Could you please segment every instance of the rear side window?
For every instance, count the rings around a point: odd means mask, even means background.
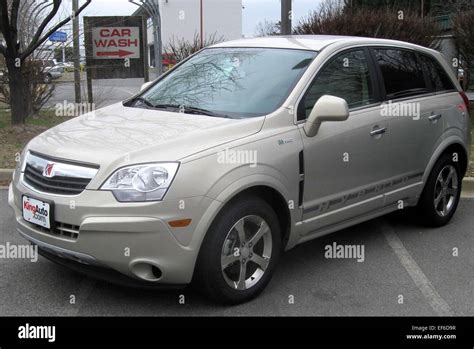
[[[333,95],[345,99],[350,109],[370,104],[374,102],[374,97],[368,65],[364,50],[354,50],[344,52],[336,56],[325,65],[317,75],[306,92],[298,107],[298,120],[303,120],[307,118],[316,102],[322,95]]]
[[[374,49],[375,56],[381,71],[384,82],[387,98],[392,99],[427,93],[428,91],[422,68],[414,52],[406,50],[390,49]]]
[[[432,89],[436,92],[454,90],[455,86],[444,69],[434,58],[424,55],[420,55],[421,60],[427,72],[429,80],[431,84]]]

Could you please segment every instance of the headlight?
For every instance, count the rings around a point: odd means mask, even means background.
[[[121,202],[132,202],[155,201],[162,200],[175,176],[179,165],[178,163],[154,163],[152,164],[144,164],[125,167],[117,170],[107,179],[100,189],[112,191],[116,199]]]

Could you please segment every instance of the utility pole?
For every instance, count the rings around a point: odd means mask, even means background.
[[[204,36],[203,19],[203,0],[200,0],[200,45],[202,49],[204,45]]]
[[[80,55],[79,26],[79,18],[75,16],[73,19],[73,45],[74,67],[74,79],[75,101],[77,103],[82,103],[81,94],[81,80]],[[73,14],[76,13],[79,7],[78,0],[72,0]]]
[[[281,35],[291,35],[292,31],[292,0],[280,0],[281,2]]]
[[[155,67],[159,76],[163,73],[162,48],[161,25],[161,17],[159,9],[159,4],[158,0],[156,0],[156,8],[155,13],[152,19],[153,23],[154,33],[154,39],[155,61]]]

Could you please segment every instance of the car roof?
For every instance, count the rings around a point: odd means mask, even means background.
[[[324,35],[290,35],[288,36],[273,36],[254,38],[241,39],[223,42],[212,46],[213,47],[253,47],[276,48],[301,49],[307,50],[320,51],[326,47],[334,43],[343,42],[348,45],[353,44],[368,44],[373,45],[375,44],[395,46],[403,46],[409,48],[417,48],[426,50],[426,48],[405,42],[386,39],[371,38],[350,36]]]

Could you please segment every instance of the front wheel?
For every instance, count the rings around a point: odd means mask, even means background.
[[[247,301],[257,296],[266,286],[270,280],[281,250],[280,228],[276,214],[266,202],[256,197],[247,197],[229,204],[219,215],[209,230],[202,245],[198,260],[195,279],[200,290],[207,296],[220,303],[235,304]]]
[[[454,214],[458,205],[461,193],[462,177],[460,167],[458,162],[453,161],[451,155],[446,153],[438,160],[429,176],[417,207],[420,220],[423,224],[434,227],[443,226],[448,223]]]
[[[52,76],[50,74],[46,74],[43,79],[43,82],[46,84],[50,84],[52,80]]]

